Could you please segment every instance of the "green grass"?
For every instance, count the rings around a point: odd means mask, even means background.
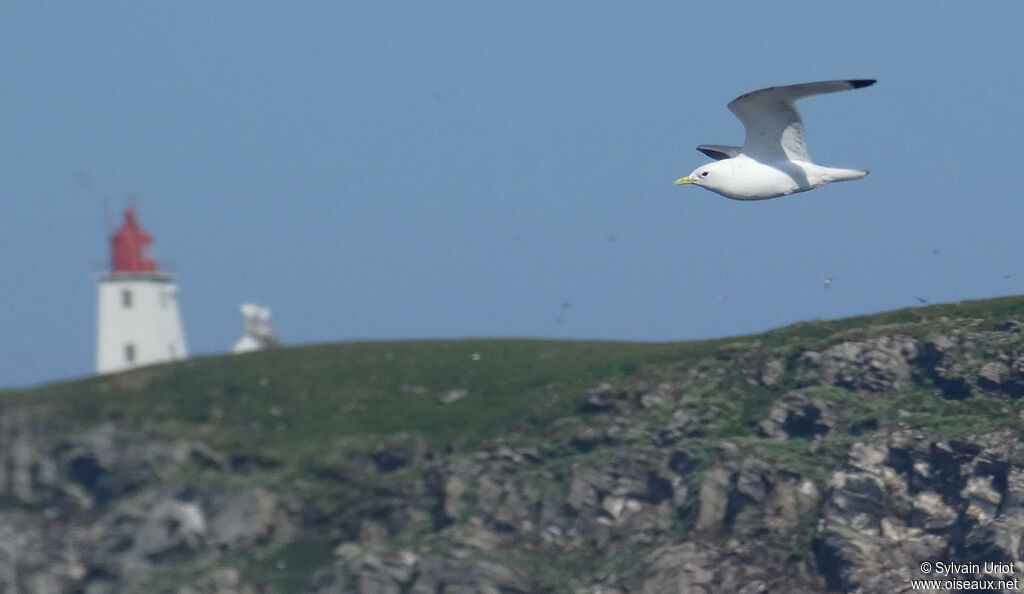
[[[852,338],[877,335],[890,332],[895,328],[904,329],[914,335],[934,329],[969,326],[991,327],[1010,319],[1024,318],[1024,296],[1008,296],[990,299],[965,301],[909,308],[832,320],[820,320],[801,322],[760,334],[762,345],[768,347],[800,343],[816,346],[821,346],[839,337]]]
[[[178,364],[149,367],[114,376],[107,376],[0,394],[0,407],[29,410],[33,416],[44,416],[68,430],[82,430],[105,420],[174,437],[204,428],[215,439],[253,446],[324,440],[346,435],[387,434],[399,431],[419,432],[441,441],[461,440],[470,443],[501,430],[550,422],[551,414],[568,410],[573,404],[552,394],[580,393],[599,379],[630,376],[655,361],[685,357],[692,348],[686,344],[641,344],[512,340],[465,340],[451,341],[328,344],[260,352],[247,355],[197,358]],[[467,390],[467,397],[446,407],[437,400],[449,390]]]
[[[825,485],[834,470],[843,466],[846,462],[849,449],[859,438],[848,434],[841,434],[837,436],[816,440],[793,439],[782,441],[770,441],[754,438],[741,438],[736,440],[737,445],[747,454],[772,463],[783,469],[809,478],[819,485]]]
[[[272,584],[276,592],[308,592],[311,577],[315,571],[328,565],[334,558],[332,545],[324,540],[316,539],[301,539],[281,544],[275,544],[261,551],[258,556],[244,560],[240,566],[242,573],[250,582],[262,584]]]
[[[788,376],[771,389],[748,386],[732,360],[745,358],[748,369],[759,357],[782,358],[844,338],[856,338],[893,330],[919,335],[953,327],[989,328],[1024,314],[1024,296],[938,305],[837,320],[804,322],[761,334],[698,342],[636,343],[529,340],[471,340],[364,342],[302,346],[247,354],[195,358],[185,362],[143,368],[125,373],[0,393],[0,411],[26,415],[64,434],[82,431],[111,420],[131,437],[200,438],[227,453],[238,452],[282,466],[321,460],[333,447],[340,455],[401,431],[424,438],[432,445],[462,450],[500,435],[543,435],[579,410],[585,390],[606,379],[622,387],[635,379],[670,378],[674,370],[703,364],[710,372],[689,385],[680,405],[702,413],[706,437],[750,436],[783,390],[793,387]],[[999,424],[992,408],[975,402],[965,407],[918,393],[866,403],[835,391],[823,393],[852,408],[863,420],[893,418],[900,409],[911,411],[910,421],[947,430],[975,431]],[[466,397],[446,406],[438,400],[451,390],[465,391]],[[998,340],[1020,340],[1009,335]]]
[[[108,421],[116,423],[123,438],[200,439],[231,459],[238,458],[244,472],[258,484],[288,484],[299,479],[298,488],[319,489],[316,469],[348,460],[353,453],[374,451],[399,432],[424,440],[432,450],[464,451],[481,442],[503,435],[544,436],[553,423],[579,410],[586,390],[605,380],[625,383],[655,367],[699,360],[713,352],[707,343],[668,343],[656,344],[522,340],[457,340],[313,345],[234,356],[199,357],[180,363],[147,367],[120,374],[0,393],[0,410],[12,414],[24,414],[57,433],[73,435]],[[439,399],[450,390],[466,390],[466,397],[445,406]],[[200,470],[190,469],[197,479],[203,476]]]
[[[1024,314],[1024,296],[997,299],[930,306],[838,320],[799,323],[762,334],[699,342],[635,343],[528,340],[474,340],[363,342],[303,346],[239,355],[200,357],[176,364],[147,367],[120,374],[0,393],[0,411],[25,414],[63,433],[75,433],[109,420],[136,437],[199,438],[229,454],[238,452],[282,466],[311,463],[336,450],[342,458],[349,450],[369,449],[383,437],[399,432],[420,436],[434,446],[464,449],[499,435],[543,435],[579,410],[585,390],[606,379],[623,386],[636,379],[667,378],[676,370],[704,364],[711,372],[689,385],[680,405],[702,412],[707,438],[756,435],[756,426],[782,391],[792,387],[786,377],[772,389],[748,386],[731,360],[746,357],[748,368],[757,357],[781,358],[843,338],[855,338],[894,330],[920,335],[952,327],[991,327]],[[900,408],[913,412],[910,421],[943,430],[974,431],[997,425],[995,411],[973,402],[962,410],[955,404],[927,395],[908,395],[866,403],[835,391],[824,394],[852,408],[863,420],[893,418]],[[464,390],[467,396],[447,406],[438,400],[451,390]]]

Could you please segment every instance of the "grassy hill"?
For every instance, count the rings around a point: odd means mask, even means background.
[[[823,490],[831,474],[844,465],[852,445],[879,433],[909,427],[925,438],[975,436],[1001,430],[1023,434],[1015,398],[944,396],[945,371],[915,371],[907,382],[875,390],[857,382],[863,370],[848,371],[853,380],[824,381],[806,352],[819,353],[833,345],[898,335],[923,346],[936,336],[972,336],[960,350],[956,383],[985,386],[982,368],[993,350],[1016,354],[1024,343],[1015,321],[1024,318],[1024,296],[908,309],[833,321],[806,322],[755,335],[696,342],[660,343],[536,340],[457,340],[341,343],[285,348],[242,355],[204,357],[117,374],[0,393],[0,414],[9,424],[28,417],[40,441],[53,440],[59,475],[62,452],[103,425],[114,427],[123,449],[149,442],[199,441],[217,455],[213,465],[188,461],[161,476],[162,483],[187,484],[203,493],[258,486],[322,509],[333,501],[353,501],[393,489],[442,465],[446,470],[498,445],[535,451],[542,464],[519,479],[536,482],[535,510],[551,494],[572,491],[565,483],[579,464],[601,464],[628,450],[672,464],[657,438],[683,411],[691,421],[671,445],[673,452],[685,451],[686,471],[675,491],[689,487],[688,501],[675,507],[671,538],[682,541],[699,521],[702,472],[715,465],[723,443],[783,471],[810,478]],[[348,519],[318,535],[310,525],[297,528],[298,538],[260,543],[248,563],[238,559],[244,578],[276,591],[305,591],[313,571],[330,563],[335,546],[361,536]],[[783,397],[798,392],[839,412],[840,423],[812,439],[766,439],[763,424]],[[548,575],[532,585],[548,591],[594,581],[589,569],[568,555],[553,563],[533,535],[517,537],[530,542],[513,564]],[[479,502],[443,521],[388,529],[389,549],[434,547],[475,515]],[[64,502],[42,490],[35,502],[8,495],[8,506],[22,514]],[[156,572],[167,584],[192,578],[211,564],[194,563]],[[281,574],[273,565],[287,557],[293,569]],[[795,557],[807,556],[811,542],[804,538]],[[925,366],[925,347],[909,361]],[[366,468],[353,468],[353,460],[372,461]],[[482,497],[471,490],[459,500]]]
[[[180,363],[152,366],[116,375],[96,377],[0,393],[0,407],[29,407],[65,432],[81,430],[107,420],[165,437],[201,435],[225,447],[301,460],[304,443],[317,444],[342,437],[391,435],[396,432],[417,432],[436,444],[448,443],[468,447],[508,432],[543,435],[553,422],[577,410],[581,393],[599,382],[657,375],[667,367],[692,364],[707,358],[727,359],[735,352],[757,353],[762,357],[825,345],[838,339],[860,338],[898,331],[920,336],[960,328],[993,327],[1013,319],[1024,319],[1024,297],[1012,297],[929,306],[835,320],[803,322],[761,334],[702,341],[663,343],[505,339],[479,339],[336,343],[285,348],[242,355],[199,357]],[[466,391],[457,406],[442,404],[444,395],[453,391]]]

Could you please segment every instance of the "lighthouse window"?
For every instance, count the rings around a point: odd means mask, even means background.
[[[121,292],[122,300],[122,304],[124,308],[130,308],[132,305],[132,294],[130,290],[126,289]]]
[[[128,364],[133,364],[135,360],[135,345],[130,343],[125,345],[125,359]]]

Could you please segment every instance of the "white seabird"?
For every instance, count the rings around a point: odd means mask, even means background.
[[[866,87],[877,81],[869,79],[816,82],[766,88],[742,95],[729,103],[728,107],[743,123],[746,133],[744,146],[702,145],[696,149],[717,160],[694,170],[691,174],[676,181],[676,185],[692,184],[700,186],[729,198],[740,200],[760,200],[810,190],[832,182],[856,180],[869,174],[866,170],[832,168],[813,163],[806,147],[803,123],[796,106],[798,100],[810,96]]]

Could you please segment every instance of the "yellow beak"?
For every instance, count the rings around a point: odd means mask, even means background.
[[[696,180],[688,176],[676,180],[675,185],[680,185],[691,184],[695,183]]]

